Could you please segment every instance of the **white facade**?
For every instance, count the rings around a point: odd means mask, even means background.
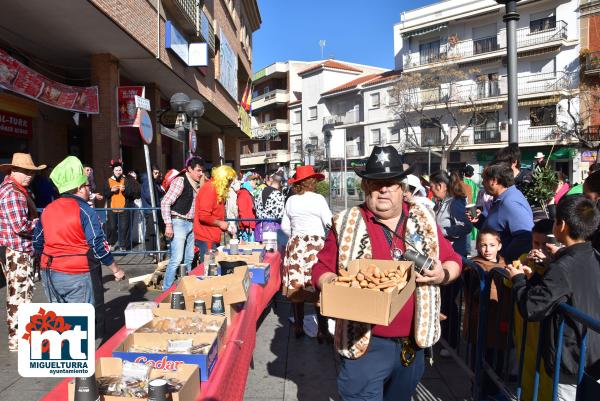
[[[465,107],[476,101],[490,111],[486,126],[466,129],[459,140],[460,158],[454,156],[454,161],[481,165],[485,154],[506,145],[508,138],[506,40],[505,24],[502,20],[505,9],[493,0],[449,0],[401,13],[401,22],[394,26],[394,47],[396,68],[408,73],[420,71],[448,64],[467,71],[477,70],[469,79],[454,85],[450,94],[444,84],[434,90],[420,91],[421,100],[427,97],[428,107],[440,107],[443,98],[451,98],[457,107]],[[573,99],[579,85],[579,36],[578,1],[519,1],[518,10],[520,17],[517,28],[519,111],[519,145],[523,148],[535,148],[547,153],[550,146],[556,142],[557,123],[569,121],[566,112],[568,99]],[[415,124],[416,139],[421,147],[432,134],[430,129],[423,130]],[[559,167],[573,178],[579,166],[569,160],[564,160],[570,167]],[[450,128],[450,121],[442,121],[452,138],[458,133],[455,127]],[[423,163],[426,157],[420,148],[414,160]],[[571,103],[571,110],[577,112],[577,102],[575,98]],[[438,132],[437,137],[433,146],[441,145]],[[407,153],[416,151],[407,146]],[[531,117],[540,114],[543,118]]]

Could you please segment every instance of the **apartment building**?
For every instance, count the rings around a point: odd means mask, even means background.
[[[150,101],[154,135],[150,150],[151,161],[161,168],[181,168],[192,144],[197,141],[197,153],[209,163],[219,163],[221,148],[227,162],[239,167],[240,139],[250,135],[249,117],[238,104],[252,71],[252,33],[262,25],[257,0],[130,0],[117,2],[99,0],[33,1],[3,3],[0,24],[0,121],[9,121],[18,128],[0,123],[0,162],[6,161],[14,151],[32,152],[35,161],[52,166],[69,154],[77,156],[95,168],[97,182],[102,183],[109,172],[108,166],[111,159],[122,158],[126,169],[144,170],[144,152],[137,128],[120,126],[121,118],[130,110],[118,100],[119,86],[145,87],[145,97]],[[179,91],[204,102],[205,111],[197,126],[195,138],[173,129],[176,114],[170,109],[169,98]],[[95,107],[82,111],[75,108],[72,95],[84,91],[88,103]]]
[[[265,174],[283,167],[287,170],[292,161],[292,154],[290,150],[290,137],[297,134],[301,121],[296,115],[290,116],[288,110],[290,105],[299,104],[302,92],[302,80],[297,73],[315,62],[291,61],[284,62],[276,62],[256,72],[253,77],[253,89],[251,105],[253,126],[250,139],[242,140],[240,161],[242,170],[252,170]]]
[[[600,1],[596,0],[582,0],[579,7],[580,25],[580,40],[582,60],[584,64],[582,67],[583,71],[582,82],[585,91],[591,88],[596,91],[600,84]],[[588,116],[587,127],[589,135],[594,138],[600,138],[600,104],[595,103],[593,112]],[[595,162],[596,158],[596,151],[587,151],[584,157],[590,162]]]
[[[478,105],[483,122],[462,131],[456,151],[451,153],[449,160],[457,166],[465,163],[481,167],[490,160],[497,149],[507,144],[508,135],[506,43],[506,30],[502,17],[505,9],[493,0],[448,0],[401,13],[401,21],[394,26],[395,66],[406,74],[425,71],[447,65],[466,71],[478,71],[450,87],[442,82],[437,88],[420,89],[420,103],[431,108],[441,107],[450,98],[452,106],[467,113],[469,106]],[[531,163],[534,154],[540,151],[548,155],[553,148],[552,165],[576,182],[581,180],[581,169],[587,169],[587,165],[580,165],[581,153],[576,140],[560,134],[570,122],[568,112],[577,113],[577,90],[579,83],[579,38],[578,1],[539,0],[518,2],[519,17],[517,33],[519,119],[518,123],[519,141],[525,164]],[[416,146],[406,146],[407,160],[424,168],[427,163],[427,153],[422,150],[427,144],[435,151],[440,149],[443,140],[440,129],[414,117],[410,129],[417,134]],[[446,145],[460,132],[449,119],[441,122],[450,134]],[[434,158],[434,169],[439,167],[439,159]]]

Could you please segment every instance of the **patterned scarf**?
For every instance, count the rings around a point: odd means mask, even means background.
[[[359,207],[353,207],[335,216],[333,221],[339,247],[338,270],[347,270],[349,261],[361,258],[372,259],[372,247],[366,224]],[[439,318],[440,306],[440,293],[439,286],[433,285],[417,285],[415,292],[414,338],[417,345],[422,348],[430,347],[438,341],[441,333]],[[410,242],[415,249],[435,259],[439,258],[439,245],[435,220],[431,214],[423,205],[416,203],[411,203],[404,233],[405,242]],[[371,324],[338,319],[336,323],[335,343],[338,351],[342,356],[351,359],[357,359],[366,353],[371,339]]]

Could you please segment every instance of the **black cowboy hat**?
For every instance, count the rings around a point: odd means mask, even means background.
[[[396,179],[400,180],[412,172],[412,168],[404,168],[401,156],[393,146],[375,146],[366,164],[366,168],[363,170],[355,169],[355,173],[360,177],[364,179],[375,180]]]

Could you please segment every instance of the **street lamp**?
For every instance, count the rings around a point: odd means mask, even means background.
[[[517,11],[517,0],[495,0],[499,4],[504,4],[506,12],[503,19],[506,25],[507,55],[508,95],[508,116],[509,144],[518,144],[518,89],[517,66],[517,21],[521,18]]]
[[[205,108],[204,104],[201,100],[195,99],[190,100],[189,96],[184,93],[179,92],[174,94],[171,98],[170,101],[171,108],[177,113],[177,117],[175,127],[179,130],[183,130],[184,134],[191,129],[196,130],[198,129],[199,119],[204,114]],[[186,158],[186,141],[184,138],[184,161]],[[188,117],[190,120],[188,123]]]
[[[332,176],[331,149],[331,145],[332,133],[329,129],[324,131],[324,136],[326,147],[328,163],[328,172],[329,190],[328,194],[329,202],[330,207],[331,207],[332,195],[331,182]]]
[[[426,137],[424,140],[424,145],[427,146],[428,150],[428,174],[430,177],[431,173],[431,148],[433,145],[433,138],[429,137]]]

